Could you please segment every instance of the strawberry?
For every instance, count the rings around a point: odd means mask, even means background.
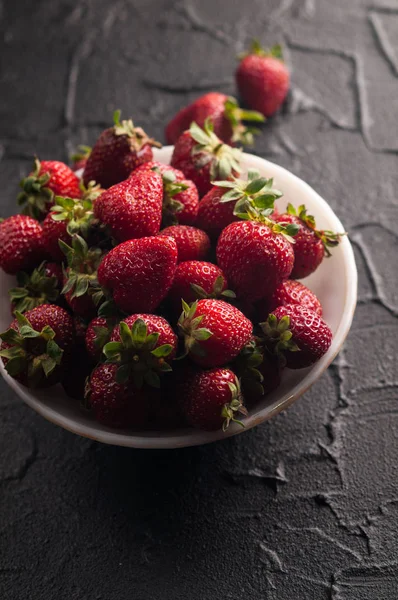
[[[247,403],[252,403],[257,402],[270,393],[279,386],[281,377],[281,365],[276,356],[263,347],[259,338],[253,337],[244,347],[233,363],[233,367],[240,379]]]
[[[199,127],[203,127],[207,118],[213,122],[215,134],[226,144],[232,144],[236,142],[240,142],[244,144],[253,144],[253,135],[257,130],[245,127],[241,121],[264,122],[264,116],[253,111],[242,110],[239,106],[235,98],[229,97],[224,94],[217,92],[210,92],[198,98],[192,103],[179,111],[175,116],[168,124],[165,130],[165,135],[166,139],[169,144],[174,144],[182,133],[189,128],[192,122],[196,122]]]
[[[111,341],[104,346],[103,351],[108,362],[117,364],[116,380],[120,383],[132,382],[135,387],[140,388],[145,384],[160,389],[161,374],[171,370],[171,362],[176,354],[177,344],[177,337],[168,322],[162,317],[150,314],[136,314],[126,318],[114,328],[111,337]]]
[[[289,279],[280,283],[276,288],[270,298],[265,299],[256,307],[257,311],[258,320],[262,321],[267,319],[269,313],[278,307],[290,304],[298,304],[316,312],[320,316],[322,316],[322,307],[320,302],[314,293],[302,283],[298,281]]]
[[[177,246],[175,240],[169,237],[160,237],[156,236],[127,241],[117,246],[105,256],[98,269],[98,280],[100,285],[113,295],[114,302],[120,310],[130,314],[141,311],[153,312],[168,292],[173,280],[177,261]]]
[[[86,387],[86,400],[93,411],[96,419],[102,424],[109,427],[121,428],[132,427],[140,428],[145,425],[148,417],[149,405],[147,394],[145,389],[141,390],[136,389],[129,383],[119,383],[116,381],[117,365],[113,364],[104,363],[99,365],[92,371],[88,385]]]
[[[87,160],[83,175],[84,184],[88,185],[90,181],[94,181],[106,189],[127,179],[133,170],[143,163],[153,159],[152,146],[160,147],[161,145],[151,138],[139,127],[134,127],[132,120],[124,120],[120,122],[120,111],[114,111],[114,126],[103,131],[94,146]]]
[[[264,335],[265,341],[269,349],[277,355],[287,367],[295,369],[308,367],[320,359],[328,350],[332,341],[332,332],[326,323],[318,314],[304,306],[293,304],[277,307],[270,315],[267,321],[260,324]]]
[[[85,168],[88,158],[91,153],[91,147],[84,145],[79,145],[76,152],[70,157],[73,163],[71,167],[73,171],[77,171]]]
[[[103,347],[110,341],[113,330],[116,324],[115,319],[102,317],[93,318],[88,325],[85,334],[85,346],[90,359],[97,363],[101,359]]]
[[[23,206],[23,213],[38,219],[43,219],[52,205],[55,196],[62,196],[76,198],[81,198],[81,191],[79,187],[79,180],[70,167],[63,163],[58,161],[40,161],[36,158],[34,162],[33,171],[19,183],[23,191],[17,196],[18,204]]]
[[[17,275],[17,281],[18,287],[9,289],[9,294],[11,302],[12,314],[16,311],[23,313],[40,305],[54,303],[58,300],[62,283],[62,269],[58,264],[42,262],[31,274],[21,271]]]
[[[182,300],[183,310],[178,322],[179,333],[184,337],[186,351],[194,362],[204,367],[211,367],[222,366],[234,359],[251,337],[253,327],[251,321],[244,316],[237,308],[221,300],[211,299],[201,299],[190,306]]]
[[[182,225],[173,225],[162,230],[159,234],[159,236],[168,236],[173,238],[176,243],[178,251],[178,262],[181,262],[195,260],[204,260],[209,253],[211,244],[208,235],[203,231],[195,227]]]
[[[231,202],[222,203],[221,200],[226,193],[224,188],[215,186],[202,198],[199,207],[196,222],[197,227],[205,231],[211,238],[216,239],[220,234],[223,229],[233,222],[240,218],[234,215],[234,208],[235,204]]]
[[[217,179],[227,179],[232,175],[240,172],[239,162],[241,157],[241,151],[224,143],[214,134],[212,123],[207,120],[202,130],[195,122],[191,124],[190,128],[181,135],[176,142],[170,164],[184,173],[186,178],[194,182],[201,198],[211,189],[211,182]]]
[[[2,341],[0,355],[6,370],[10,376],[14,378],[27,387],[46,387],[58,382],[61,378],[63,366],[68,362],[74,343],[74,333],[72,317],[63,309],[55,305],[43,304],[29,311],[24,315],[16,311],[16,318],[11,324],[9,329],[0,335]]]
[[[297,211],[289,202],[286,213],[278,215],[275,219],[278,223],[284,224],[293,224],[298,227],[298,231],[295,236],[294,255],[295,255],[294,266],[291,275],[292,278],[297,279],[305,278],[316,270],[321,263],[324,257],[330,257],[331,253],[329,249],[338,245],[343,234],[337,234],[328,230],[317,230],[315,220],[313,216],[308,214],[304,205],[299,206]]]
[[[274,114],[282,104],[285,99],[288,92],[290,79],[289,72],[283,60],[281,48],[279,45],[275,46],[268,51],[263,50],[257,41],[253,41],[250,51],[241,56],[242,59],[236,71],[236,81],[240,96],[248,106],[268,117]]]
[[[162,227],[175,224],[191,225],[195,222],[199,205],[199,197],[197,189],[194,183],[186,179],[182,171],[156,161],[151,161],[142,165],[135,170],[132,174],[144,171],[155,171],[161,174],[163,183]]]
[[[19,271],[24,270],[30,270],[39,263],[45,256],[45,252],[43,244],[43,233],[41,225],[34,219],[26,215],[14,215],[0,222],[0,266],[7,274],[15,274]]]
[[[159,231],[162,217],[163,186],[162,178],[158,173],[151,171],[133,172],[130,178],[111,187],[95,201],[94,210],[95,215],[100,221],[108,226],[112,234],[118,241],[122,241],[154,235]]]
[[[169,292],[168,297],[174,308],[180,308],[182,299],[188,304],[200,298],[232,298],[236,296],[231,290],[227,290],[227,281],[221,269],[212,263],[201,261],[186,261],[178,264],[176,270],[172,286]]]
[[[193,426],[209,431],[221,429],[225,432],[233,421],[244,427],[243,423],[236,418],[239,414],[247,415],[247,411],[244,406],[239,382],[232,370],[225,368],[215,368],[208,370],[188,370],[179,388],[179,394],[182,399],[182,408],[187,421]]]

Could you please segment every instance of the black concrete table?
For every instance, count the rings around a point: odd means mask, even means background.
[[[75,436],[48,423],[31,411],[1,381],[0,416],[0,599],[5,600],[330,600],[395,600],[398,596],[398,396],[397,392],[398,310],[397,261],[398,177],[398,0],[197,0],[177,2],[158,0],[4,2],[0,3],[1,210],[4,217],[15,211],[16,182],[28,170],[32,156],[66,159],[77,143],[91,143],[118,107],[160,139],[164,125],[177,109],[199,94],[212,88],[232,93],[235,56],[254,35],[268,45],[282,40],[293,75],[293,90],[285,111],[266,125],[254,151],[303,177],[329,201],[350,232],[359,268],[359,303],[351,334],[342,353],[322,379],[286,413],[239,437],[205,447],[167,452],[137,451],[103,446]]]

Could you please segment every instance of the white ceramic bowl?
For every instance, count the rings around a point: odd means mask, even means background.
[[[80,411],[78,404],[66,396],[61,386],[39,391],[32,391],[20,385],[6,373],[0,359],[0,372],[8,384],[28,405],[48,420],[72,432],[104,443],[139,448],[172,448],[203,444],[237,434],[249,429],[270,418],[289,406],[317,380],[337,355],[350,329],[356,303],[357,287],[357,272],[351,245],[346,235],[337,249],[333,249],[333,257],[324,260],[317,272],[305,280],[305,284],[315,292],[323,306],[324,318],[333,331],[333,342],[327,354],[311,368],[295,371],[285,371],[280,387],[257,406],[245,420],[245,429],[234,425],[226,431],[206,432],[186,428],[167,431],[135,431],[113,430],[99,424],[87,414]],[[277,203],[282,210],[289,201],[296,206],[304,204],[315,217],[320,228],[336,231],[345,231],[343,226],[330,207],[309,185],[285,169],[273,163],[250,154],[244,154],[242,163],[243,169],[256,168],[262,175],[274,178],[276,187],[282,190],[285,195]],[[10,324],[10,311],[7,291],[14,283],[14,278],[0,271],[0,331],[4,331]],[[156,159],[167,164],[171,159],[172,146],[156,151]]]

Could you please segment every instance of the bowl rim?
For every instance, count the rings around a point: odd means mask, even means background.
[[[166,436],[164,431],[151,430],[154,435],[149,436],[134,432],[130,434],[111,429],[96,429],[96,421],[89,425],[77,422],[71,417],[62,414],[56,409],[43,403],[31,395],[29,391],[8,375],[0,359],[0,372],[7,383],[25,403],[47,420],[75,434],[103,443],[120,446],[147,449],[169,449],[200,445],[233,436],[248,430],[269,419],[287,408],[309,389],[326,370],[339,352],[347,336],[351,326],[357,301],[357,271],[353,249],[348,237],[343,236],[340,246],[344,255],[345,271],[345,298],[343,315],[328,352],[310,369],[303,379],[270,406],[263,408],[244,419],[245,429],[234,425],[225,432],[220,430],[211,432],[186,428],[178,435]],[[251,167],[256,167],[260,170],[270,165],[277,178],[278,173],[291,178],[308,194],[312,196],[328,215],[328,219],[335,231],[344,231],[344,227],[330,206],[310,185],[287,169],[271,161],[249,153],[243,153],[251,162]],[[156,155],[171,153],[173,146],[164,146]]]

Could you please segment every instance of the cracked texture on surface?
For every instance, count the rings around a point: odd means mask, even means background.
[[[234,94],[233,73],[236,55],[254,35],[267,45],[283,41],[294,84],[282,112],[267,122],[254,151],[292,170],[321,193],[341,217],[353,241],[359,272],[359,302],[351,333],[343,351],[325,375],[289,411],[243,435],[205,447],[165,452],[149,452],[107,447],[74,436],[51,425],[29,409],[0,381],[0,597],[4,600],[131,600],[213,600],[217,598],[237,600],[395,600],[398,596],[398,370],[398,290],[396,273],[398,205],[398,5],[396,0],[248,0],[244,3],[221,0],[138,0],[18,3],[6,0],[0,4],[0,168],[2,217],[14,213],[18,179],[29,169],[33,155],[64,160],[78,143],[92,143],[117,107],[162,140],[163,126],[176,110],[211,88]]]

